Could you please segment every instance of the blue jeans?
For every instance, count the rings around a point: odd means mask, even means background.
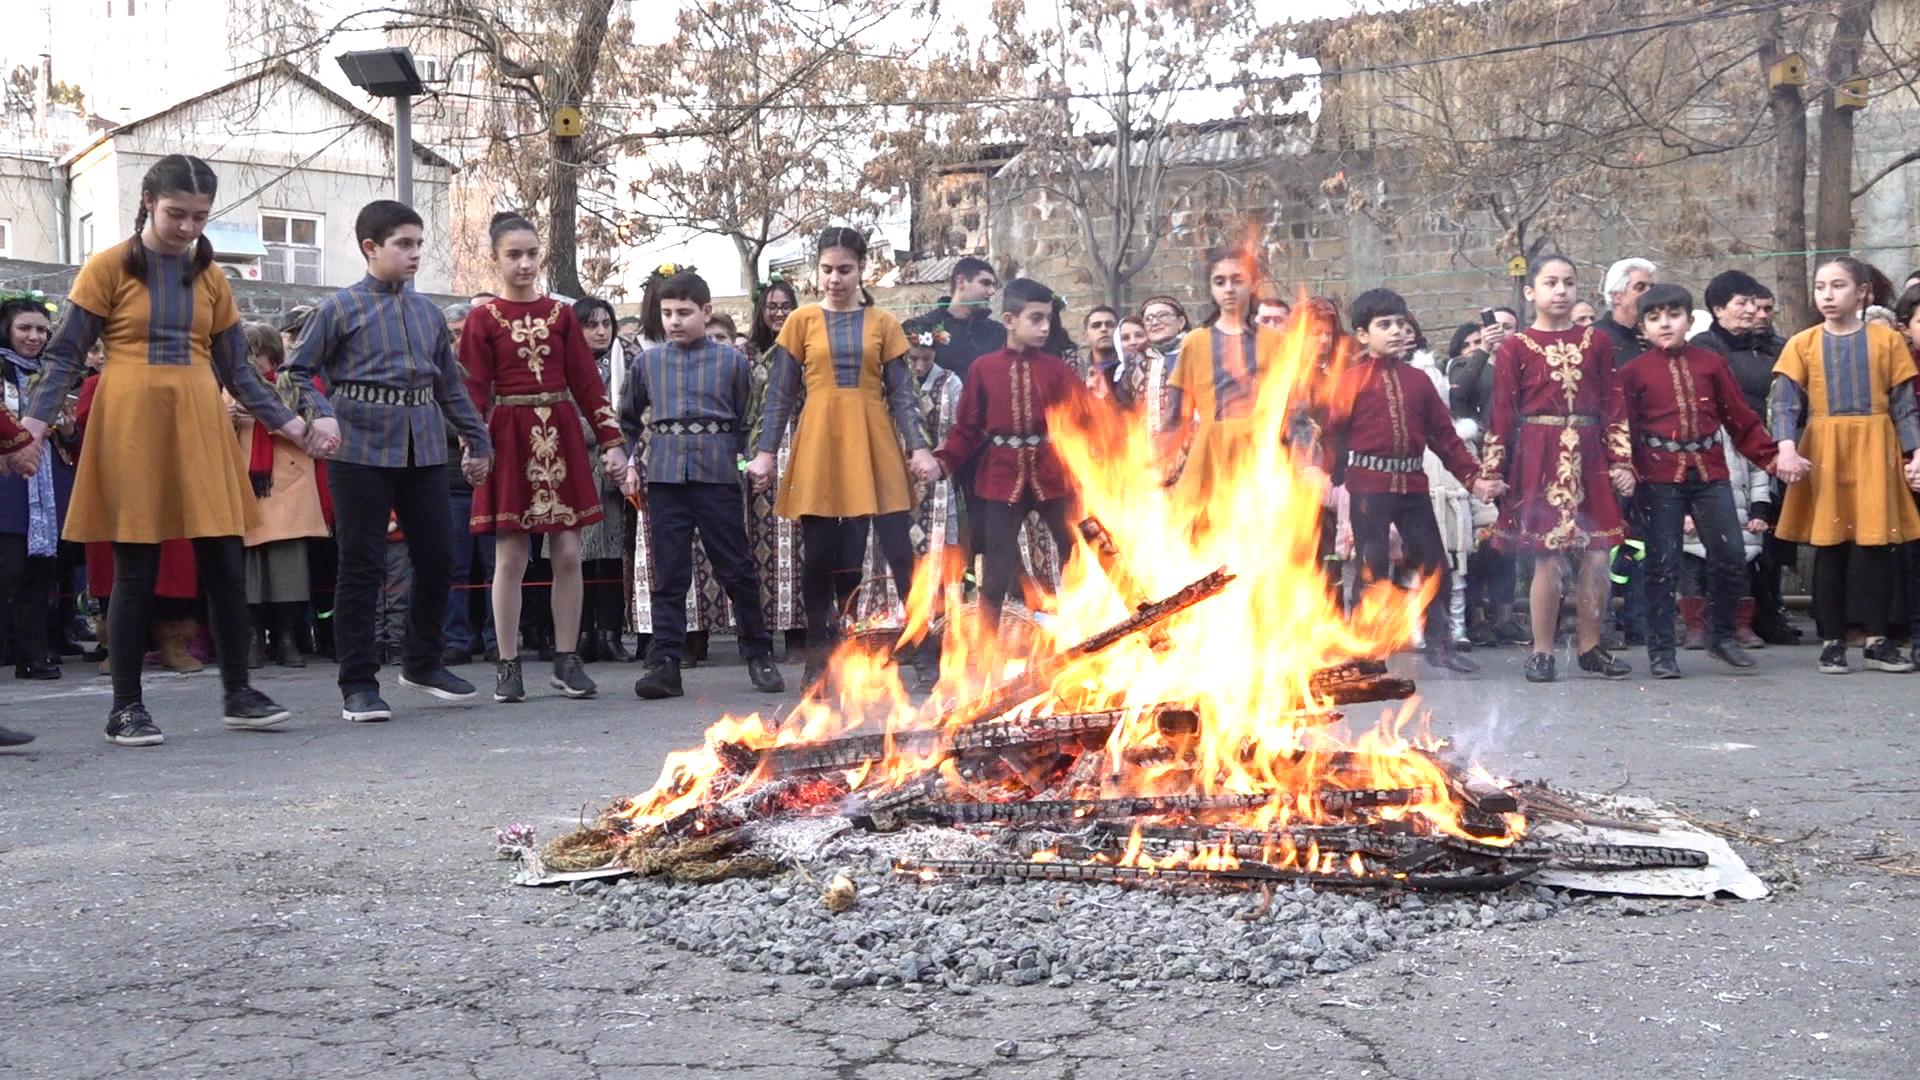
[[[1697,480],[1674,484],[1649,483],[1642,486],[1639,493],[1646,511],[1649,549],[1645,575],[1645,593],[1648,611],[1647,644],[1649,654],[1670,653],[1674,650],[1675,589],[1683,553],[1684,518],[1692,515],[1695,531],[1706,551],[1710,643],[1734,638],[1736,606],[1746,591],[1746,571],[1740,522],[1729,482]]]
[[[485,591],[462,587],[490,583],[494,574],[495,540],[492,535],[473,535],[470,530],[472,491],[450,491],[453,534],[451,569],[452,586],[444,622],[448,648],[473,654],[495,646],[496,638],[490,615],[490,603],[482,603],[477,627],[470,613],[475,595]]]

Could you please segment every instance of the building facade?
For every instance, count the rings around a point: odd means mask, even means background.
[[[207,160],[221,181],[208,234],[230,276],[272,284],[338,287],[359,279],[365,268],[353,235],[354,218],[364,203],[393,194],[392,133],[390,126],[294,67],[279,64],[110,129],[59,157],[0,156],[0,193],[10,246],[0,256],[48,263],[76,263],[130,235],[143,176],[153,163],[169,153],[189,153]],[[416,144],[413,165],[415,206],[424,218],[429,239],[417,284],[425,292],[446,292],[453,278],[446,236],[451,165],[437,154]]]

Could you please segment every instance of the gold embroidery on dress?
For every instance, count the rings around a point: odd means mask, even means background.
[[[1578,433],[1571,427],[1561,429],[1560,450],[1554,474],[1545,489],[1546,500],[1559,514],[1559,522],[1541,538],[1543,545],[1550,550],[1567,550],[1584,540],[1578,527],[1577,512],[1583,498],[1582,465]]]
[[[552,336],[552,325],[557,319],[562,307],[557,302],[544,318],[537,318],[531,314],[509,321],[494,304],[484,306],[508,333],[512,341],[519,346],[517,354],[527,365],[537,383],[544,385],[543,373],[545,364],[553,349],[548,339]]]
[[[525,467],[525,474],[531,489],[528,508],[522,518],[522,526],[555,523],[570,527],[578,523],[579,513],[559,497],[559,491],[568,476],[567,464],[560,448],[560,431],[551,421],[551,410],[542,408],[535,410],[537,421],[529,431],[529,458]]]

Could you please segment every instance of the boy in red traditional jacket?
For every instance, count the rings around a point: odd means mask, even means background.
[[[1613,386],[1631,430],[1634,476],[1649,533],[1646,583],[1650,672],[1655,678],[1680,678],[1674,650],[1675,585],[1683,551],[1685,520],[1690,516],[1708,556],[1709,655],[1739,670],[1755,666],[1735,637],[1735,610],[1746,589],[1745,558],[1722,440],[1730,437],[1740,454],[1771,472],[1778,448],[1760,417],[1747,403],[1727,360],[1718,353],[1686,343],[1694,306],[1689,291],[1674,284],[1652,286],[1639,299],[1639,330],[1652,347],[1620,368]],[[1746,526],[1765,530],[1765,520],[1757,517]]]
[[[1008,283],[1002,292],[1002,318],[1007,328],[1007,347],[976,359],[968,370],[953,429],[935,456],[950,476],[974,465],[973,492],[981,500],[984,567],[981,608],[994,623],[1022,565],[1018,538],[1029,513],[1034,511],[1052,534],[1063,564],[1073,550],[1067,521],[1074,501],[1070,480],[1050,444],[1046,413],[1054,406],[1079,399],[1085,389],[1065,360],[1041,351],[1049,335],[1054,312],[1054,292],[1036,281],[1022,278]]]
[[[1346,485],[1355,547],[1364,578],[1390,580],[1389,529],[1397,529],[1408,561],[1438,586],[1425,611],[1425,655],[1430,664],[1460,673],[1475,673],[1478,665],[1453,651],[1449,617],[1450,579],[1448,556],[1433,509],[1424,467],[1424,452],[1431,448],[1448,471],[1470,486],[1479,463],[1454,428],[1452,416],[1428,376],[1405,361],[1414,348],[1415,332],[1405,299],[1388,288],[1364,291],[1352,304],[1353,336],[1365,354],[1343,372],[1333,399],[1325,440],[1330,449],[1334,483]]]

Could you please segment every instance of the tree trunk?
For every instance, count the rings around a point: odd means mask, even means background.
[[[737,235],[732,238],[736,250],[743,287],[749,296],[760,280],[758,268],[764,245],[751,242]]]
[[[547,187],[549,218],[547,242],[547,263],[549,287],[555,293],[577,299],[585,294],[578,272],[579,262],[578,241],[579,139],[549,136],[550,158]]]
[[[1827,87],[1819,120],[1820,144],[1820,164],[1816,195],[1815,248],[1822,253],[1843,253],[1851,249],[1854,130],[1854,110],[1837,107],[1835,99],[1837,85],[1857,73],[1866,34],[1872,21],[1874,2],[1861,2],[1843,6],[1834,28],[1825,67],[1825,80]]]
[[[1775,323],[1793,331],[1812,323],[1808,260],[1804,250],[1807,242],[1806,191],[1809,162],[1807,108],[1799,86],[1773,87],[1768,98],[1775,131],[1772,247],[1779,253],[1775,271],[1779,316]],[[1779,37],[1780,27],[1777,19],[1761,43],[1760,62],[1764,72],[1786,54]]]
[[[550,164],[546,187],[548,206],[547,263],[549,287],[555,292],[577,299],[585,294],[579,275],[578,224],[581,163],[580,138],[562,138],[549,134]],[[578,31],[561,66],[547,74],[545,95],[547,115],[541,119],[551,123],[553,111],[566,104],[578,108],[592,88],[596,69],[608,29],[613,0],[591,0],[581,13]]]

